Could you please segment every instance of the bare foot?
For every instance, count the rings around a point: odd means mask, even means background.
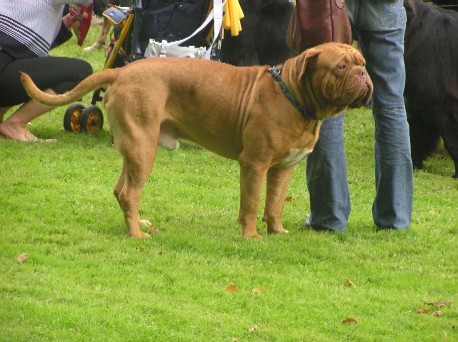
[[[12,123],[8,121],[6,121],[0,124],[0,135],[7,139],[19,141],[27,140],[28,138],[27,139],[26,133],[28,132],[27,129],[21,125]],[[32,133],[29,132],[30,134],[28,137],[30,138],[34,137]]]
[[[0,136],[10,140],[26,142],[55,142],[57,139],[41,139],[37,137],[32,133],[25,128],[19,125],[11,124],[7,121],[0,124]]]

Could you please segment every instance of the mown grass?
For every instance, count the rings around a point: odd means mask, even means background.
[[[284,224],[290,231],[290,235],[266,236],[261,220],[258,228],[265,238],[259,240],[242,239],[237,221],[239,194],[238,165],[187,143],[175,153],[159,150],[153,172],[145,188],[141,210],[142,216],[153,221],[160,232],[149,239],[139,240],[127,238],[122,215],[111,191],[120,171],[121,161],[106,129],[94,135],[66,133],[62,129],[63,107],[35,120],[30,129],[40,137],[56,137],[56,144],[26,144],[0,140],[0,341],[80,340],[161,341],[421,341],[458,340],[457,322],[458,256],[458,182],[450,177],[453,171],[451,160],[440,153],[427,161],[425,171],[416,171],[413,222],[408,232],[377,232],[372,222],[371,207],[374,194],[373,175],[373,126],[370,110],[364,109],[348,111],[345,126],[348,168],[353,210],[347,232],[342,234],[319,233],[301,229],[309,208],[303,162],[296,168],[290,187],[284,213]],[[103,53],[84,55],[72,41],[54,53],[85,56],[99,71],[103,63]],[[424,303],[442,300],[452,303],[439,308]],[[18,264],[15,258],[27,252],[27,260]],[[348,317],[356,318],[358,323],[341,323]],[[417,309],[430,309],[427,314],[419,314]],[[344,278],[350,279],[355,286],[348,286]]]

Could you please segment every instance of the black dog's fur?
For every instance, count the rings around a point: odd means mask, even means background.
[[[409,124],[413,163],[415,167],[421,168],[425,159],[436,150],[441,136],[445,147],[454,161],[455,165],[454,177],[458,178],[458,41],[457,37],[458,27],[458,13],[450,10],[445,10],[419,0],[405,0],[404,5],[406,9],[408,18],[405,39],[406,86],[405,91],[406,106]]]
[[[227,63],[239,66],[262,65],[274,65],[282,63],[288,58],[292,56],[286,44],[285,38],[288,25],[294,5],[287,0],[241,0],[239,1],[245,16],[241,21],[242,30],[238,36],[232,37],[229,31],[225,31],[221,51],[221,61]]]
[[[458,11],[458,5],[457,0],[432,0],[433,3],[439,6],[442,6],[443,8],[450,9],[457,11]]]
[[[94,14],[100,17],[101,17],[103,12],[106,8],[108,0],[93,0],[93,10]],[[113,1],[108,1],[111,3],[113,3]]]

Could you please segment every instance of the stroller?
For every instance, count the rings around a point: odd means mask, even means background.
[[[223,17],[223,8],[225,1],[219,0],[187,0],[178,2],[173,0],[132,0],[130,7],[109,6],[102,15],[109,20],[114,27],[110,44],[103,69],[121,67],[139,59],[154,57],[174,57],[201,58],[219,60]],[[103,128],[103,116],[102,111],[96,104],[101,101],[104,88],[100,88],[93,93],[91,104],[87,107],[80,103],[76,103],[68,107],[64,116],[64,130],[74,132],[95,132]],[[239,14],[240,18],[244,16],[240,9]]]

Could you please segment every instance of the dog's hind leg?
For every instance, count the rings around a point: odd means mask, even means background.
[[[121,173],[117,182],[114,189],[114,194],[119,204],[120,206],[121,204],[119,198],[121,192],[124,185],[126,171],[126,167],[124,161],[121,172]]]
[[[439,130],[442,138],[444,142],[444,146],[447,150],[454,162],[455,170],[453,178],[458,178],[458,114],[456,119],[454,121],[453,115],[449,115],[446,120],[439,122]]]
[[[129,137],[122,137],[124,141],[129,139],[132,142],[128,143],[120,142],[118,147],[123,157],[124,162],[120,177],[115,187],[114,193],[123,212],[125,221],[129,235],[139,238],[148,236],[150,235],[139,230],[139,225],[151,225],[148,221],[139,219],[139,210],[143,188],[150,174],[154,161],[157,145],[157,139],[152,144],[151,137],[145,137],[141,138],[137,134],[135,138]],[[135,148],[131,147],[135,144]]]
[[[275,167],[270,169],[267,174],[266,195],[265,206],[263,220],[267,225],[267,230],[268,234],[288,233],[288,231],[284,229],[281,219],[288,186],[294,167],[283,168]]]
[[[125,171],[126,169],[124,163],[123,164],[121,174],[116,185],[115,186],[114,190],[114,194],[120,206],[121,206],[121,203],[119,199],[119,196],[123,187],[125,179],[126,172]],[[152,223],[147,220],[141,220],[140,218],[139,223],[140,226],[148,227],[152,227]]]
[[[431,155],[432,155],[437,148],[439,142],[440,136],[439,132],[436,127],[422,118],[421,113],[411,111],[408,118],[410,133],[411,153],[413,165],[416,168],[421,169],[423,166],[423,162]]]

